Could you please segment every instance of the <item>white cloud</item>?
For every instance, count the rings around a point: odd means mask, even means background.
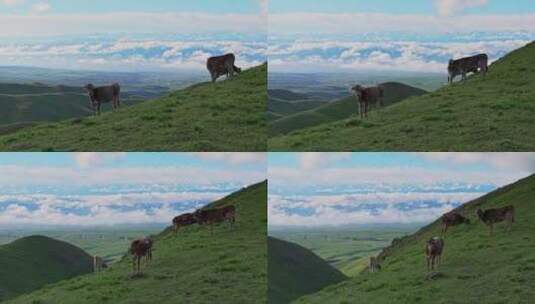
[[[306,170],[313,170],[319,168],[325,167],[336,161],[337,161],[349,158],[352,155],[349,153],[335,153],[313,152],[298,153],[298,158],[299,164],[301,169]]]
[[[448,153],[436,152],[434,153],[419,153],[419,155],[428,159],[435,160],[445,163],[462,164],[487,164],[497,169],[503,170],[527,172],[535,171],[535,153],[526,152],[492,153],[477,153],[473,152],[461,153]]]
[[[51,6],[49,3],[45,2],[41,2],[34,4],[31,9],[31,12],[37,14],[45,13],[46,12],[50,11],[52,7]]]
[[[456,14],[461,12],[467,9],[472,8],[484,6],[488,4],[489,0],[435,0],[435,4],[437,8],[439,15],[444,16],[448,16]]]
[[[209,160],[219,162],[223,162],[235,165],[244,164],[259,164],[266,165],[266,153],[262,153],[260,152],[256,153],[236,152],[208,152],[204,153],[194,153],[192,154],[201,159]]]
[[[125,157],[126,153],[121,152],[117,153],[113,152],[114,153],[108,153],[86,152],[81,152],[79,153],[74,153],[73,157],[77,165],[81,168],[89,168],[98,166],[102,165],[107,162],[112,161],[118,160]]]
[[[26,1],[24,0],[2,0],[1,3],[7,6],[16,6],[24,3]]]

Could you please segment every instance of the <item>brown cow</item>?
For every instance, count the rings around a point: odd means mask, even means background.
[[[150,237],[146,237],[146,238],[134,240],[131,244],[129,252],[133,255],[133,273],[140,272],[140,264],[142,257],[146,257],[147,261],[152,261],[152,251],[153,241]]]
[[[500,208],[492,209],[488,209],[484,211],[479,208],[476,212],[479,219],[485,223],[489,228],[489,235],[493,235],[493,227],[494,223],[496,223],[504,221],[508,221],[507,230],[510,231],[512,227],[512,223],[514,222],[514,215],[515,211],[514,206],[511,205]]]
[[[488,70],[488,56],[485,54],[479,54],[477,55],[463,58],[455,60],[451,59],[448,65],[448,80],[449,84],[452,84],[454,79],[457,75],[462,75],[462,80],[466,79],[466,75],[471,72],[475,73],[482,72],[484,76]]]
[[[117,82],[109,86],[95,87],[94,88],[93,84],[87,84],[84,88],[88,94],[90,99],[90,103],[96,115],[100,115],[100,109],[102,103],[112,102],[112,106],[114,111],[120,107],[120,86]]]
[[[427,263],[427,267],[428,271],[434,269],[436,265],[440,265],[441,260],[441,256],[444,246],[444,242],[442,238],[436,237],[434,237],[427,241],[425,248],[425,251]]]
[[[198,210],[193,214],[197,222],[202,225],[209,224],[211,233],[213,228],[212,229],[213,224],[225,221],[229,223],[231,229],[234,228],[236,208],[233,205],[227,206],[221,208],[205,209]]]
[[[370,257],[369,266],[369,271],[372,273],[379,271],[381,269],[381,265],[379,263],[378,258],[374,257],[376,256],[372,256]]]
[[[215,82],[220,76],[225,75],[231,78],[234,76],[234,73],[241,73],[241,69],[235,66],[235,55],[231,53],[220,56],[217,56],[208,58],[207,63],[207,68],[211,76],[212,82]]]
[[[463,223],[470,224],[470,220],[464,217],[455,211],[450,211],[452,212],[447,213],[442,216],[442,234],[446,233],[449,226],[455,226]]]
[[[175,233],[177,232],[180,227],[185,226],[191,225],[197,223],[197,221],[192,213],[186,213],[181,215],[177,216],[172,220]]]
[[[379,104],[380,108],[384,106],[384,89],[382,86],[370,87],[363,87],[359,85],[355,85],[351,90],[352,90],[356,97],[359,104],[359,110],[361,118],[367,117],[368,112],[370,103],[375,105]]]

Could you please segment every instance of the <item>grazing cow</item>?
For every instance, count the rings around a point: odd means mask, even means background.
[[[103,259],[102,258],[98,256],[94,256],[93,259],[93,267],[94,273],[101,272],[103,268],[106,268],[106,266]]]
[[[380,107],[384,106],[383,100],[384,96],[384,89],[382,86],[370,87],[365,88],[359,85],[356,85],[351,89],[355,95],[359,104],[359,110],[361,118],[367,117],[368,112],[370,103],[375,105],[378,103]]]
[[[470,220],[464,217],[455,211],[450,211],[452,212],[447,213],[442,216],[442,234],[446,233],[449,226],[455,226],[463,223],[470,224]]]
[[[197,220],[196,220],[194,215],[190,213],[187,213],[180,215],[173,218],[172,223],[173,221],[173,226],[175,233],[177,232],[180,227],[185,226],[191,225],[197,223]]]
[[[140,264],[142,257],[146,257],[147,261],[152,261],[152,251],[153,241],[150,237],[146,237],[148,238],[134,240],[131,244],[129,252],[133,255],[133,272],[140,273]]]
[[[194,216],[197,222],[202,225],[205,224],[209,224],[211,233],[212,233],[212,224],[227,221],[232,229],[234,228],[236,208],[232,205],[224,207],[220,208],[206,209],[197,210],[194,214]]]
[[[373,273],[380,270],[381,268],[381,267],[379,263],[377,258],[373,256],[371,258],[370,256],[369,266],[369,270],[372,274]]]
[[[434,237],[427,241],[425,248],[425,251],[427,263],[427,267],[428,271],[434,269],[436,264],[436,266],[440,265],[441,260],[441,256],[444,246],[444,242],[442,238],[436,237]]]
[[[462,75],[462,80],[466,79],[466,75],[471,72],[476,73],[481,71],[484,75],[488,70],[488,56],[485,54],[479,54],[477,55],[463,58],[455,60],[451,59],[448,66],[448,80],[449,84],[452,84],[454,79],[457,75]]]
[[[502,222],[503,221],[507,221],[508,225],[507,226],[507,230],[510,231],[512,227],[512,223],[514,222],[514,215],[515,211],[514,206],[510,205],[500,208],[492,209],[488,209],[484,211],[478,208],[477,213],[478,218],[486,224],[489,228],[489,235],[493,235],[493,227],[494,223]]]
[[[208,58],[207,63],[207,68],[211,76],[212,82],[215,82],[220,76],[225,75],[231,78],[234,76],[234,73],[241,73],[241,69],[235,66],[235,55],[231,53],[220,56],[217,56]]]
[[[94,88],[93,84],[87,84],[84,88],[88,94],[90,99],[90,103],[96,115],[100,115],[101,104],[104,103],[112,102],[112,106],[114,111],[120,107],[120,86],[117,82],[109,86],[95,87]]]

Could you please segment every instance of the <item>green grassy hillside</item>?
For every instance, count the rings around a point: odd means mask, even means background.
[[[301,112],[309,110],[326,104],[326,102],[314,100],[306,100],[295,102],[282,101],[278,99],[274,99],[270,97],[268,103],[268,112],[283,116],[290,115]]]
[[[237,209],[236,227],[235,231],[230,231],[228,225],[216,225],[212,236],[209,227],[189,226],[175,234],[168,228],[154,238],[153,261],[149,263],[142,262],[142,277],[132,277],[132,258],[127,256],[102,273],[82,276],[47,286],[33,293],[16,298],[8,303],[34,303],[47,304],[76,303],[193,303],[265,303],[267,290],[267,249],[266,242],[267,228],[267,181],[244,189],[210,205],[214,206],[235,205]]]
[[[114,113],[108,112],[98,117],[79,118],[56,123],[49,123],[23,129],[12,134],[0,136],[0,150],[31,151],[213,151],[266,151],[266,125],[265,114],[267,98],[267,64],[246,71],[232,80],[219,82],[215,84],[209,83],[198,84],[186,89],[174,92],[165,97],[141,103],[133,106],[125,107]]]
[[[272,237],[268,237],[268,301],[271,304],[278,304],[289,303],[303,295],[315,292],[326,286],[340,282],[346,279],[344,275],[312,252],[307,249],[296,244],[277,239]]]
[[[269,149],[273,151],[283,150],[318,151],[353,151],[358,150],[375,151],[379,150],[428,151],[535,151],[535,130],[533,126],[535,111],[535,42],[513,52],[491,65],[489,73],[484,77],[476,75],[463,82],[458,82],[451,86],[446,86],[432,93],[412,98],[375,113],[369,118],[362,121],[356,117],[333,123],[294,132],[286,136],[277,137],[270,140]]]
[[[0,246],[0,301],[37,289],[47,284],[70,278],[79,275],[91,272],[93,265],[92,257],[81,249],[67,243],[43,236],[31,236],[22,238],[5,245]]]
[[[289,133],[293,131],[323,124],[346,119],[358,112],[358,105],[355,97],[350,96],[342,99],[324,104],[323,105],[307,111],[302,111],[293,115],[286,116],[270,123],[270,136],[275,136]],[[399,83],[391,82],[382,84],[385,89],[385,93],[384,102],[385,106],[389,106],[412,96],[419,96],[426,93],[426,91]]]
[[[383,259],[381,271],[374,274],[364,273],[340,284],[330,286],[316,294],[299,299],[298,303],[433,303],[441,304],[472,303],[532,303],[535,298],[535,206],[535,174],[461,206],[457,210],[470,219],[472,224],[452,227],[444,237],[445,243],[439,274],[433,279],[426,279],[427,272],[424,251],[425,242],[431,237],[440,235],[440,224],[438,220],[415,233],[384,249],[380,255]],[[503,206],[513,204],[517,212],[512,231],[507,234],[504,223],[496,224],[494,236],[489,237],[487,227],[476,219],[475,212],[479,206],[484,209]]]

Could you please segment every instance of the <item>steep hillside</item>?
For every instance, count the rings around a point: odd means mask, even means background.
[[[169,228],[155,237],[152,263],[142,262],[142,276],[132,277],[132,258],[128,255],[100,274],[93,274],[79,277],[47,286],[33,293],[16,298],[8,303],[39,303],[44,304],[81,303],[228,303],[265,303],[267,290],[267,248],[266,244],[267,206],[267,182],[263,182],[244,189],[212,204],[209,206],[222,206],[232,204],[237,208],[236,229],[232,232],[227,225],[216,225],[211,235],[209,227],[189,226],[175,234]]]
[[[440,235],[440,225],[439,220],[423,228],[413,235],[401,239],[385,249],[379,256],[383,259],[381,272],[373,274],[364,273],[342,283],[331,286],[311,296],[301,298],[297,303],[481,303],[531,303],[535,297],[535,212],[535,174],[461,206],[457,210],[470,219],[472,224],[452,227],[444,237],[445,243],[441,264],[434,278],[428,279],[424,255],[425,242],[432,237]],[[489,237],[487,227],[476,219],[475,212],[479,206],[484,209],[503,206],[513,204],[517,212],[511,233],[506,232],[504,223],[496,224],[494,236]]]
[[[91,272],[93,265],[92,257],[81,249],[67,243],[43,236],[31,236],[22,238],[5,245],[0,246],[0,301],[40,288],[47,284],[60,281],[66,279],[79,275]]]
[[[267,99],[267,64],[246,71],[232,80],[219,82],[215,84],[209,83],[198,84],[186,89],[174,92],[165,97],[122,108],[117,113],[105,112],[102,116],[74,119],[56,123],[42,124],[24,129],[8,135],[0,136],[0,150],[31,151],[247,151],[266,151],[266,122],[264,117]]]
[[[307,111],[303,111],[293,115],[287,116],[272,122],[270,125],[270,136],[275,136],[288,133],[293,131],[323,124],[342,120],[350,117],[359,111],[355,97],[350,96],[339,100],[327,103],[319,107]],[[384,103],[386,107],[413,96],[425,95],[426,91],[399,83],[390,82],[382,84],[385,89],[385,94]]]
[[[271,304],[278,304],[289,303],[303,295],[315,292],[329,285],[335,284],[347,278],[340,272],[309,250],[296,244],[277,239],[272,237],[268,237],[268,302]]]
[[[491,65],[489,73],[484,77],[476,75],[463,82],[458,82],[451,86],[446,86],[432,93],[412,98],[375,113],[369,118],[363,121],[356,117],[303,130],[296,131],[286,136],[277,137],[270,140],[269,147],[271,151],[285,150],[316,151],[352,151],[359,150],[374,151],[378,150],[431,151],[535,151],[535,131],[533,127],[535,110],[535,42],[513,52]]]

